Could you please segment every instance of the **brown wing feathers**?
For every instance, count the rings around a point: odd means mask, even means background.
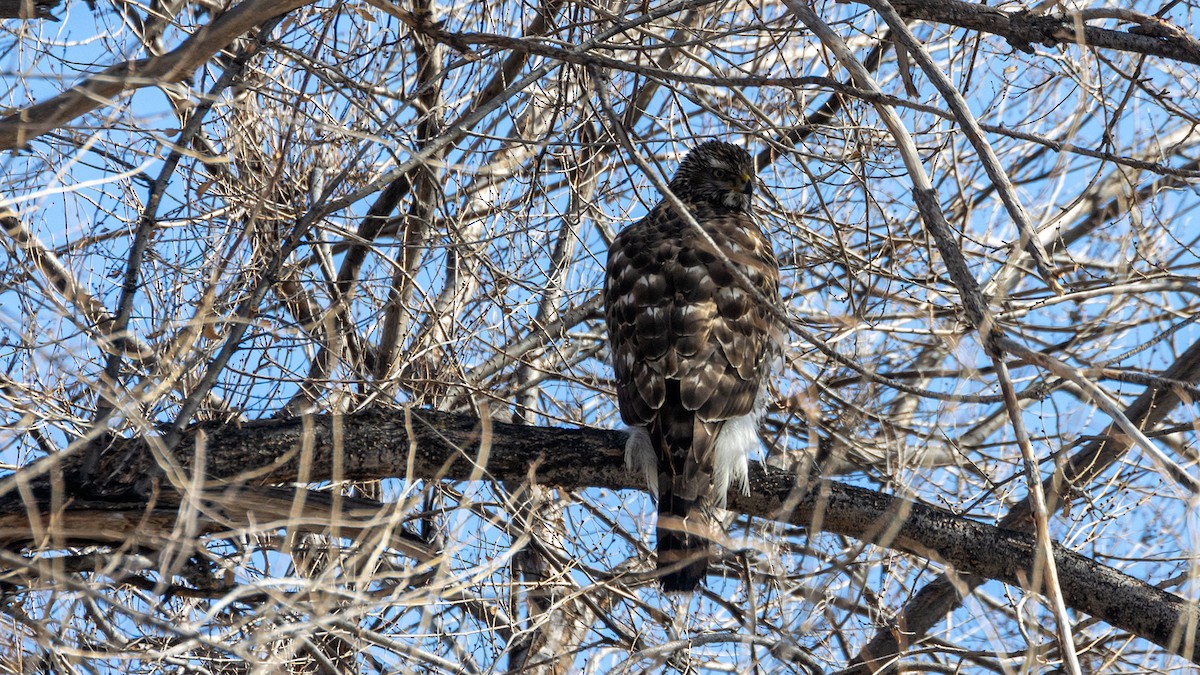
[[[646,427],[657,461],[657,491],[659,496],[658,561],[664,590],[691,591],[707,573],[714,505],[723,505],[725,485],[714,485],[720,433],[726,422],[752,414],[764,382],[773,346],[770,313],[739,285],[719,253],[666,204],[659,204],[644,218],[620,233],[610,248],[605,289],[606,310],[620,409],[625,424]],[[764,298],[777,298],[778,273],[770,245],[748,211],[753,172],[748,154],[729,144],[709,142],[692,151],[671,183],[672,189],[724,255],[748,277]]]

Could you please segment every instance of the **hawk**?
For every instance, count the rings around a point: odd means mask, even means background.
[[[745,150],[726,142],[710,141],[695,147],[683,160],[668,186],[699,226],[699,232],[668,201],[661,201],[643,218],[620,232],[609,249],[605,285],[606,317],[621,417],[632,429],[625,449],[628,468],[644,472],[657,500],[657,563],[664,591],[692,591],[707,574],[712,537],[716,532],[716,509],[724,508],[728,489],[735,487],[748,495],[748,453],[758,446],[758,421],[766,404],[769,374],[778,355],[781,332],[767,303],[779,303],[778,267],[771,245],[753,216],[751,204],[755,178],[753,160]],[[730,270],[739,269],[755,292],[748,291]]]

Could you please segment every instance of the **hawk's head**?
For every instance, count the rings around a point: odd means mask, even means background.
[[[714,140],[703,143],[695,148],[684,158],[669,185],[671,191],[683,200],[692,201],[704,201],[723,208],[745,211],[750,209],[755,179],[755,172],[753,160],[747,151],[729,143]]]

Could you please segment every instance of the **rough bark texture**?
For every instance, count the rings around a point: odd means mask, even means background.
[[[897,616],[908,642],[918,641],[960,604],[963,597],[987,579],[1000,577],[978,572],[978,576],[944,575],[919,590]],[[1052,513],[1060,507],[1055,497],[1062,493],[1064,485],[1083,487],[1095,479],[1129,450],[1131,443],[1114,422],[1105,432],[1069,459],[1062,472],[1047,478],[1043,485]],[[1127,417],[1143,429],[1151,429],[1163,421],[1183,400],[1175,388],[1149,388],[1124,411]],[[898,655],[907,647],[898,640],[899,631],[881,629],[855,659],[853,673],[873,673],[894,669]],[[1195,640],[1183,638],[1184,626],[1195,630],[1195,608],[1165,621],[1154,621],[1162,641],[1152,640],[1174,652],[1195,660]],[[1161,376],[1166,380],[1193,384],[1200,381],[1200,343],[1194,343]],[[1002,527],[1024,532],[1032,531],[1031,506],[1026,499],[1013,507],[999,523]],[[1063,581],[1063,590],[1069,605],[1078,609],[1066,587],[1074,581]],[[1109,609],[1126,615],[1138,605],[1122,607],[1118,605]],[[1106,599],[1102,593],[1092,597],[1098,602]],[[1152,609],[1147,614],[1165,616]],[[1110,624],[1121,626],[1118,622],[1105,618]]]
[[[205,492],[237,491],[237,497],[216,498],[228,516],[242,508],[244,517],[285,517],[294,498],[290,492],[275,500],[253,488],[228,485],[329,480],[334,474],[334,462],[341,460],[340,477],[349,480],[395,478],[434,480],[518,479],[534,471],[539,482],[574,487],[639,489],[641,478],[627,474],[623,466],[624,432],[584,428],[536,428],[426,410],[402,410],[255,422],[238,425],[206,424],[192,430],[176,455],[178,476],[190,476],[195,470],[191,448],[203,437],[206,474],[212,482],[226,483]],[[750,496],[731,495],[730,509],[809,527],[818,516],[821,529],[937,561],[950,569],[948,582],[959,572],[1022,586],[1030,576],[1034,559],[1033,536],[972,521],[938,508],[862,488],[832,482],[806,483],[791,473],[752,466]],[[34,482],[24,491],[36,504],[15,496],[0,501],[0,540],[10,546],[50,541],[57,545],[120,541],[135,530],[141,537],[168,536],[172,528],[170,489],[161,489],[154,497],[155,506],[146,514],[147,500],[126,499],[119,504],[70,500],[47,482]],[[1182,639],[1184,626],[1195,633],[1195,609],[1183,599],[1058,546],[1055,557],[1062,575],[1062,591],[1068,605],[1192,660],[1194,639]],[[117,440],[106,457],[125,466],[121,475],[132,485],[154,464],[145,440]],[[338,508],[325,512],[370,515],[369,503],[352,499],[350,511]],[[48,532],[44,526],[54,503],[61,528]],[[62,462],[60,475],[68,478],[77,461]],[[334,447],[335,426],[342,443]],[[42,524],[31,524],[31,512]]]
[[[191,75],[214,54],[228,46],[232,41],[263,22],[309,3],[303,0],[289,0],[277,2],[256,2],[251,0],[242,3],[184,41],[175,49],[160,56],[128,61],[114,65],[53,98],[23,109],[0,120],[0,151],[22,147],[28,141],[108,103],[126,91],[178,81]]]
[[[59,20],[52,15],[52,10],[59,4],[60,0],[0,0],[0,18],[40,19]]]
[[[1054,14],[1038,14],[1027,11],[1006,11],[985,5],[951,0],[894,0],[890,3],[902,17],[945,24],[997,35],[1004,38],[1016,49],[1033,53],[1033,45],[1084,45],[1106,49],[1158,56],[1187,63],[1200,64],[1200,53],[1193,41],[1185,39],[1171,39],[1179,36],[1156,32],[1153,27],[1143,26],[1127,31],[1112,30],[1085,25],[1078,31],[1073,17]]]

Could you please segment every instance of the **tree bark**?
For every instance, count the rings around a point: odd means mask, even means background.
[[[286,511],[287,501],[275,508],[255,490],[280,490],[252,486],[296,481],[317,482],[333,478],[335,457],[342,463],[338,474],[344,480],[399,478],[410,480],[517,480],[531,475],[544,484],[575,488],[641,489],[640,479],[625,472],[623,461],[624,432],[589,428],[530,427],[428,410],[374,410],[345,417],[327,415],[226,425],[208,422],[190,430],[163,476],[188,479],[197,469],[194,457],[205,456],[206,493],[239,492],[221,503],[228,515],[242,505],[245,519],[257,518],[256,510],[266,508],[275,516]],[[808,527],[819,517],[822,531],[848,536],[934,561],[946,567],[948,579],[964,573],[1023,587],[1032,574],[1035,545],[1032,535],[980,523],[922,503],[831,481],[810,482],[787,472],[755,465],[750,474],[751,495],[731,494],[729,509]],[[29,478],[23,497],[10,489],[0,501],[0,542],[11,547],[50,540],[59,546],[117,542],[136,533],[143,537],[158,527],[168,534],[173,524],[168,488],[161,490],[147,514],[148,499],[135,499],[129,491],[121,504],[67,498],[62,492],[79,460],[48,458],[52,471],[36,464],[21,471],[28,474],[48,473],[53,479]],[[1054,557],[1062,575],[1062,590],[1067,606],[1139,636],[1185,658],[1196,660],[1196,608],[1184,599],[1056,545]],[[117,440],[104,460],[122,469],[100,472],[132,485],[155,464],[147,439]],[[205,452],[190,451],[200,441]]]

